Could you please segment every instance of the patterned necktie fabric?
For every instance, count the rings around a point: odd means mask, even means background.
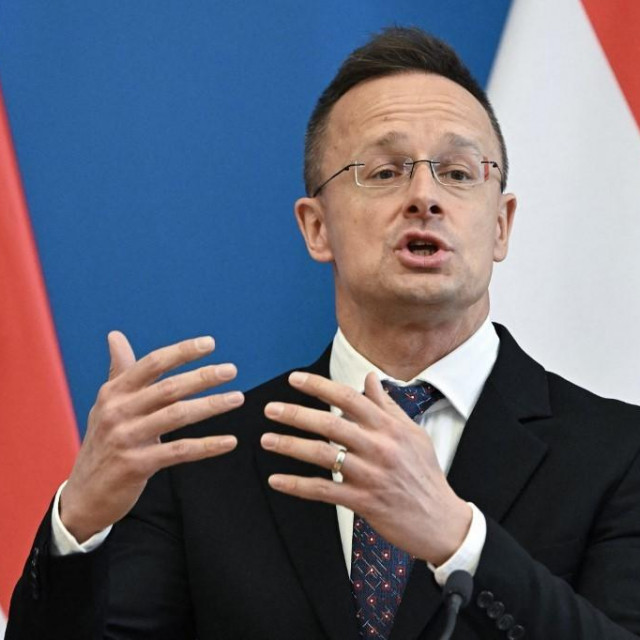
[[[382,380],[381,384],[390,397],[400,406],[411,419],[424,412],[435,402],[443,397],[442,393],[430,384],[425,382],[415,385],[399,386],[388,380]]]
[[[387,640],[390,634],[394,619],[411,571],[414,559],[411,555],[389,543],[381,536],[360,515],[354,514],[354,522],[352,550],[351,582],[356,605],[358,626],[361,638],[370,638],[378,640]],[[427,410],[431,404],[443,397],[439,391],[427,383],[400,387],[385,379],[381,384],[385,390],[412,419]]]

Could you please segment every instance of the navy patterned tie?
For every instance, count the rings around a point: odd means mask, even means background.
[[[402,598],[414,560],[411,555],[387,542],[361,517],[354,513],[354,522],[352,550],[351,582],[357,610],[357,619],[361,638],[372,638],[378,640],[387,640],[390,634],[396,612]],[[400,387],[384,379],[381,384],[387,392],[412,419],[427,410],[430,405],[443,397],[439,391],[427,383]]]

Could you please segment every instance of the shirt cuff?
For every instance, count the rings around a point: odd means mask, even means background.
[[[456,570],[464,570],[474,576],[480,561],[481,556],[486,538],[486,520],[482,512],[472,503],[468,503],[472,510],[472,518],[469,530],[463,542],[456,552],[444,563],[437,567],[428,563],[429,568],[433,571],[436,582],[443,588],[449,576]]]
[[[51,520],[52,526],[52,539],[51,552],[53,556],[65,556],[77,553],[88,553],[99,547],[105,540],[110,532],[112,527],[110,526],[94,535],[82,544],[78,543],[76,539],[66,528],[62,522],[59,513],[59,503],[61,493],[67,482],[66,480],[60,487],[57,492],[54,500]]]

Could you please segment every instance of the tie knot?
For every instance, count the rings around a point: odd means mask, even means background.
[[[390,397],[400,406],[411,419],[420,414],[425,412],[432,404],[443,397],[443,394],[437,389],[428,383],[424,382],[414,385],[400,386],[388,380],[382,380],[381,384]]]

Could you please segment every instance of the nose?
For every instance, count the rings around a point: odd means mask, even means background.
[[[443,213],[441,204],[442,188],[433,175],[433,165],[427,160],[414,161],[410,180],[407,189],[407,199],[405,207],[405,215],[426,217],[430,215],[438,215]]]

